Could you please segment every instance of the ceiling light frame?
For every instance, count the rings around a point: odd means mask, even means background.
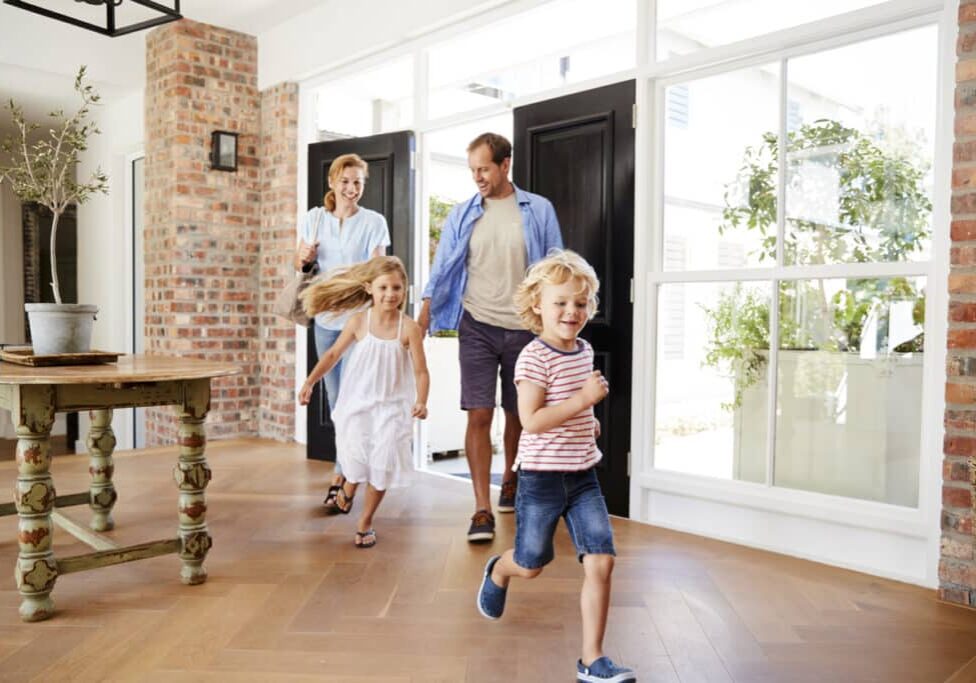
[[[162,16],[124,26],[118,26],[116,22],[116,7],[119,3],[113,0],[105,1],[101,3],[94,3],[89,0],[76,0],[86,2],[90,4],[104,4],[106,8],[105,24],[104,26],[63,14],[25,0],[3,0],[3,3],[56,20],[112,37],[125,35],[181,19],[180,6],[180,0],[170,0],[173,7],[151,0],[127,0],[130,2],[158,12]]]

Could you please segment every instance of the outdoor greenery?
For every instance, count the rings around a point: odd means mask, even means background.
[[[0,182],[6,181],[10,183],[14,193],[24,202],[35,202],[46,207],[53,215],[50,239],[50,255],[53,291],[56,304],[62,303],[58,280],[55,250],[58,221],[69,205],[84,203],[94,192],[108,193],[108,176],[98,168],[86,182],[77,182],[76,169],[80,152],[87,150],[89,136],[101,133],[89,118],[91,106],[97,104],[100,98],[91,85],[84,84],[86,69],[82,65],[75,79],[74,88],[83,102],[80,107],[70,118],[61,110],[50,112],[51,126],[47,133],[33,134],[42,126],[26,121],[22,108],[11,99],[6,105],[16,132],[5,137],[0,143],[0,150],[12,156],[8,166],[0,165]]]
[[[456,202],[433,195],[429,199],[429,263],[433,262],[440,239],[443,227],[448,215]],[[444,337],[457,337],[457,330],[440,330],[433,336]]]
[[[925,186],[928,169],[910,140],[901,140],[900,149],[883,148],[870,136],[832,120],[818,120],[788,134],[786,145],[789,162],[787,177],[791,208],[785,222],[783,253],[785,265],[806,265],[905,261],[913,252],[922,251],[929,242],[931,205]],[[815,349],[839,352],[858,352],[868,321],[877,321],[877,348],[887,346],[887,317],[893,301],[912,301],[912,321],[920,326],[924,320],[924,292],[905,276],[884,279],[846,279],[845,287],[829,296],[824,280],[783,281],[779,287],[779,346],[783,349]],[[729,371],[734,380],[734,399],[726,408],[739,407],[743,391],[760,379],[770,344],[770,296],[739,284],[721,294],[714,308],[704,307],[708,328],[704,365]],[[765,133],[759,146],[746,148],[737,180],[727,185],[720,235],[739,230],[756,231],[760,237],[759,262],[776,259],[777,182],[779,143],[777,134]],[[894,348],[898,352],[923,351],[924,339],[922,334]],[[836,215],[823,215],[834,206]]]

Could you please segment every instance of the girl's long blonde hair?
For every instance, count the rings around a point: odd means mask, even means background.
[[[367,291],[367,287],[380,276],[395,273],[402,278],[404,285],[404,298],[400,306],[402,311],[406,300],[407,273],[401,260],[395,256],[377,256],[364,262],[331,270],[323,276],[317,279],[300,294],[303,308],[308,316],[313,316],[322,312],[339,313],[357,309],[372,301],[372,295]]]
[[[365,178],[369,177],[368,168],[368,164],[359,155],[352,153],[340,155],[340,156],[334,159],[329,168],[328,177],[330,185],[336,185],[343,171],[349,167],[362,169]],[[331,212],[335,210],[336,206],[336,196],[334,190],[329,189],[324,196],[323,202],[325,209]]]

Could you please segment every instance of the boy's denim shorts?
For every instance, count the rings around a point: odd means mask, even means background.
[[[515,504],[516,530],[514,561],[523,568],[534,569],[542,567],[551,562],[554,556],[553,538],[559,518],[564,517],[580,563],[586,554],[616,554],[607,508],[597,478],[595,468],[577,472],[551,472],[520,469]]]

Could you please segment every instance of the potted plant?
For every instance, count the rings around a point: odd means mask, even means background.
[[[89,117],[91,106],[99,102],[99,95],[84,81],[86,70],[82,65],[75,79],[74,88],[81,99],[81,107],[70,117],[61,110],[50,112],[51,126],[47,132],[35,135],[40,125],[26,121],[22,108],[11,99],[6,106],[16,131],[0,142],[0,150],[10,155],[9,165],[0,165],[0,182],[9,181],[15,194],[24,202],[35,202],[47,208],[53,214],[50,241],[51,281],[55,303],[26,303],[34,354],[39,355],[87,352],[90,348],[92,324],[98,309],[95,305],[62,303],[56,264],[56,238],[59,219],[70,205],[84,203],[94,192],[108,193],[108,178],[99,168],[84,182],[79,182],[76,175],[79,154],[87,149],[89,137],[100,132]]]
[[[761,482],[766,478],[767,381],[777,381],[776,485],[910,505],[914,503],[913,471],[917,471],[918,407],[922,371],[924,291],[912,277],[781,280],[775,293],[742,282],[724,290],[713,307],[703,306],[707,331],[703,363],[728,375],[733,383],[732,400],[722,406],[733,413],[733,469],[736,479]],[[903,261],[929,244],[931,204],[926,193],[927,166],[914,152],[914,144],[904,136],[883,136],[898,141],[882,149],[876,137],[830,120],[819,120],[789,133],[786,146],[791,207],[785,222],[783,250],[785,265]],[[747,148],[738,178],[727,186],[720,234],[741,230],[758,232],[759,261],[776,260],[778,135],[766,132],[760,146]],[[778,306],[778,378],[767,378],[772,305]]]

